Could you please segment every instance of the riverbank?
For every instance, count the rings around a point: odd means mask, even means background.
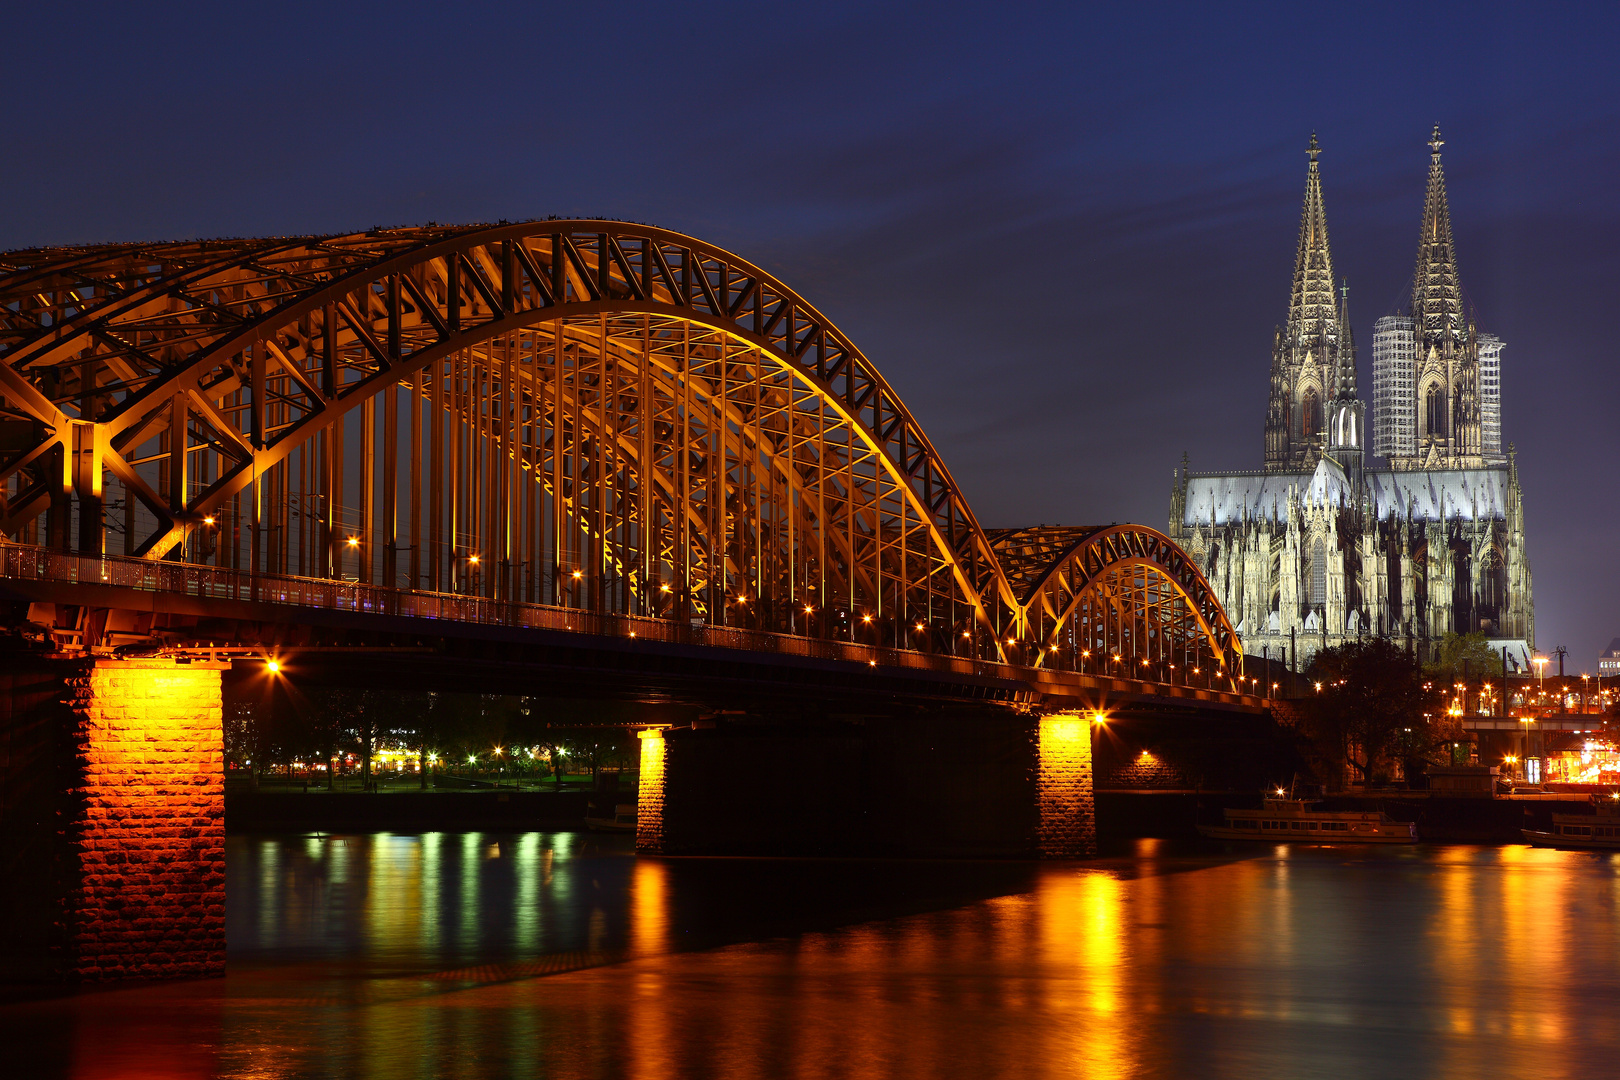
[[[1330,796],[1318,804],[1325,810],[1381,811],[1396,821],[1415,822],[1422,841],[1440,843],[1523,844],[1522,828],[1550,829],[1553,813],[1589,813],[1592,806],[1590,796],[1544,797],[1532,801],[1506,798],[1450,797],[1426,793],[1389,792]],[[1224,808],[1259,808],[1263,797],[1241,793],[1180,791],[1114,791],[1099,791],[1096,796],[1099,838],[1109,840],[1142,837],[1194,839],[1197,823],[1219,824]]]

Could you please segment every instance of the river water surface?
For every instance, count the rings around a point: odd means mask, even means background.
[[[627,840],[566,833],[318,836],[232,836],[228,842],[229,975],[223,979],[100,992],[0,1006],[8,1075],[34,1077],[965,1077],[1620,1077],[1620,857],[1513,847],[1179,849],[1146,839],[1095,862],[1070,864],[634,858]]]

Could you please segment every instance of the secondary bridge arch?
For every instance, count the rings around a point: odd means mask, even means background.
[[[7,418],[0,468],[0,532],[51,546],[106,551],[109,527],[131,555],[227,563],[263,572],[310,575],[673,617],[1004,658],[1074,617],[1058,595],[1073,571],[1054,568],[1042,587],[1022,592],[926,435],[873,365],[823,314],[774,277],[732,254],[676,232],[618,222],[583,220],[389,230],[342,236],[118,246],[11,253],[0,266],[0,392]],[[1223,654],[1236,643],[1201,607],[1203,593],[1181,589],[1193,621]]]
[[[1076,666],[1090,655],[1097,658],[1096,670],[1107,671],[1110,664],[1154,668],[1156,675],[1169,678],[1172,664],[1194,670],[1209,662],[1219,668],[1236,659],[1234,674],[1241,674],[1241,645],[1233,627],[1194,560],[1164,534],[1143,525],[1071,527],[1049,526],[994,531],[988,534],[1001,566],[1011,582],[1031,640],[1038,643],[1032,661],[1042,666],[1066,659]]]

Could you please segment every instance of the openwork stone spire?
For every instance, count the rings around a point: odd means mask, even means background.
[[[1465,328],[1455,250],[1452,237],[1440,150],[1444,144],[1437,124],[1430,138],[1431,160],[1413,285],[1412,310],[1422,353],[1432,345],[1445,351],[1442,341],[1462,338]]]
[[[1341,405],[1354,398],[1354,374],[1350,373],[1346,397],[1341,354],[1348,340],[1341,326],[1318,161],[1321,149],[1313,132],[1306,152],[1309,159],[1300,233],[1286,325],[1278,331],[1273,348],[1270,401],[1266,425],[1266,467],[1269,472],[1311,470],[1326,448],[1338,445],[1337,436],[1330,444],[1329,429]],[[1359,446],[1359,419],[1354,426],[1354,441]]]
[[[1321,150],[1313,131],[1307,152],[1309,159],[1305,196],[1287,326],[1287,343],[1296,347],[1320,340],[1337,340],[1337,306],[1334,295],[1334,278],[1318,161]]]

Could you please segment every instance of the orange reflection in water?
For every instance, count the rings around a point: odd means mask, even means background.
[[[735,901],[731,913],[769,909],[783,897],[746,891],[769,875],[749,861],[577,857],[563,837],[503,844],[501,858],[486,858],[488,841],[469,846],[473,861],[454,859],[463,838],[446,839],[443,862],[425,837],[417,852],[402,837],[327,851],[318,864],[340,898],[366,882],[396,890],[399,900],[372,897],[362,908],[375,946],[401,949],[411,896],[448,929],[466,925],[457,873],[478,872],[481,933],[506,933],[516,958],[403,974],[390,963],[374,970],[282,960],[214,982],[0,1008],[0,1035],[20,1046],[37,1033],[64,1032],[73,1049],[68,1069],[32,1069],[34,1076],[552,1076],[869,1078],[1379,1076],[1461,1078],[1607,1075],[1620,1055],[1620,1028],[1606,1021],[1620,997],[1620,867],[1612,856],[1513,848],[1366,849],[1266,847],[1222,857],[1142,841],[1132,857],[1032,868],[1015,893],[874,918],[854,907],[850,923],[802,930],[762,922],[753,942],[681,952],[713,907]],[[853,885],[878,864],[813,860],[795,864],[793,881]],[[285,849],[269,878],[285,884],[312,866]],[[600,932],[608,944],[599,954],[581,947]],[[511,910],[517,897],[539,914]]]

